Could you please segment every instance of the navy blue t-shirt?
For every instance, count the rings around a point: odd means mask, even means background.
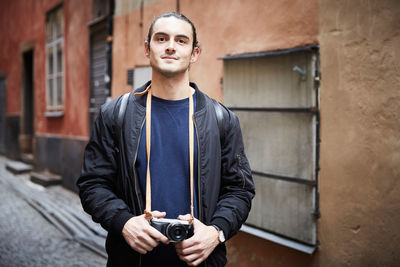
[[[151,117],[151,136],[150,169],[151,184],[152,210],[166,211],[166,218],[177,219],[178,215],[190,214],[190,183],[189,160],[189,128],[188,124],[189,118],[189,98],[181,100],[166,100],[152,96]],[[146,254],[143,259],[144,266],[187,266],[177,256],[174,246],[170,244],[166,246],[161,243],[154,250]],[[146,144],[146,124],[145,122],[140,141],[137,160],[135,165],[139,179],[140,188],[144,195],[146,190],[146,177],[147,167]],[[196,136],[194,136],[194,216],[197,217],[197,146]],[[196,98],[194,93],[193,97],[195,110],[196,104]]]

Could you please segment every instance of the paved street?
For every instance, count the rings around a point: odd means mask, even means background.
[[[30,182],[28,174],[14,175],[4,169],[7,159],[1,156],[0,158],[0,266],[106,266],[106,261],[104,254],[104,249],[99,249],[104,243],[105,232],[96,224],[92,223],[89,217],[83,212],[77,195],[59,186],[45,188]]]

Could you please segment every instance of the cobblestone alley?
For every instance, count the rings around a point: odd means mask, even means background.
[[[14,175],[6,169],[7,159],[0,156],[0,249],[0,266],[106,266],[105,252],[103,248],[105,232],[97,225],[91,222],[90,218],[83,212],[77,195],[59,186],[54,186],[46,188],[30,182],[28,174]]]

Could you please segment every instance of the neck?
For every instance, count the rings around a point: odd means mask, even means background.
[[[179,75],[176,75],[172,77],[166,77],[154,71],[153,70],[152,77],[152,81],[151,86],[152,94],[157,97],[167,100],[179,100],[187,98],[190,95],[194,93],[194,89],[189,85],[189,74],[187,71]]]

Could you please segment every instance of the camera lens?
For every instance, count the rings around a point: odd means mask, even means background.
[[[187,232],[185,226],[181,224],[170,224],[166,232],[167,232],[167,236],[170,240],[177,241],[181,241],[185,239],[187,235]]]
[[[174,236],[178,236],[177,237],[182,235],[182,229],[175,229],[174,232]]]

